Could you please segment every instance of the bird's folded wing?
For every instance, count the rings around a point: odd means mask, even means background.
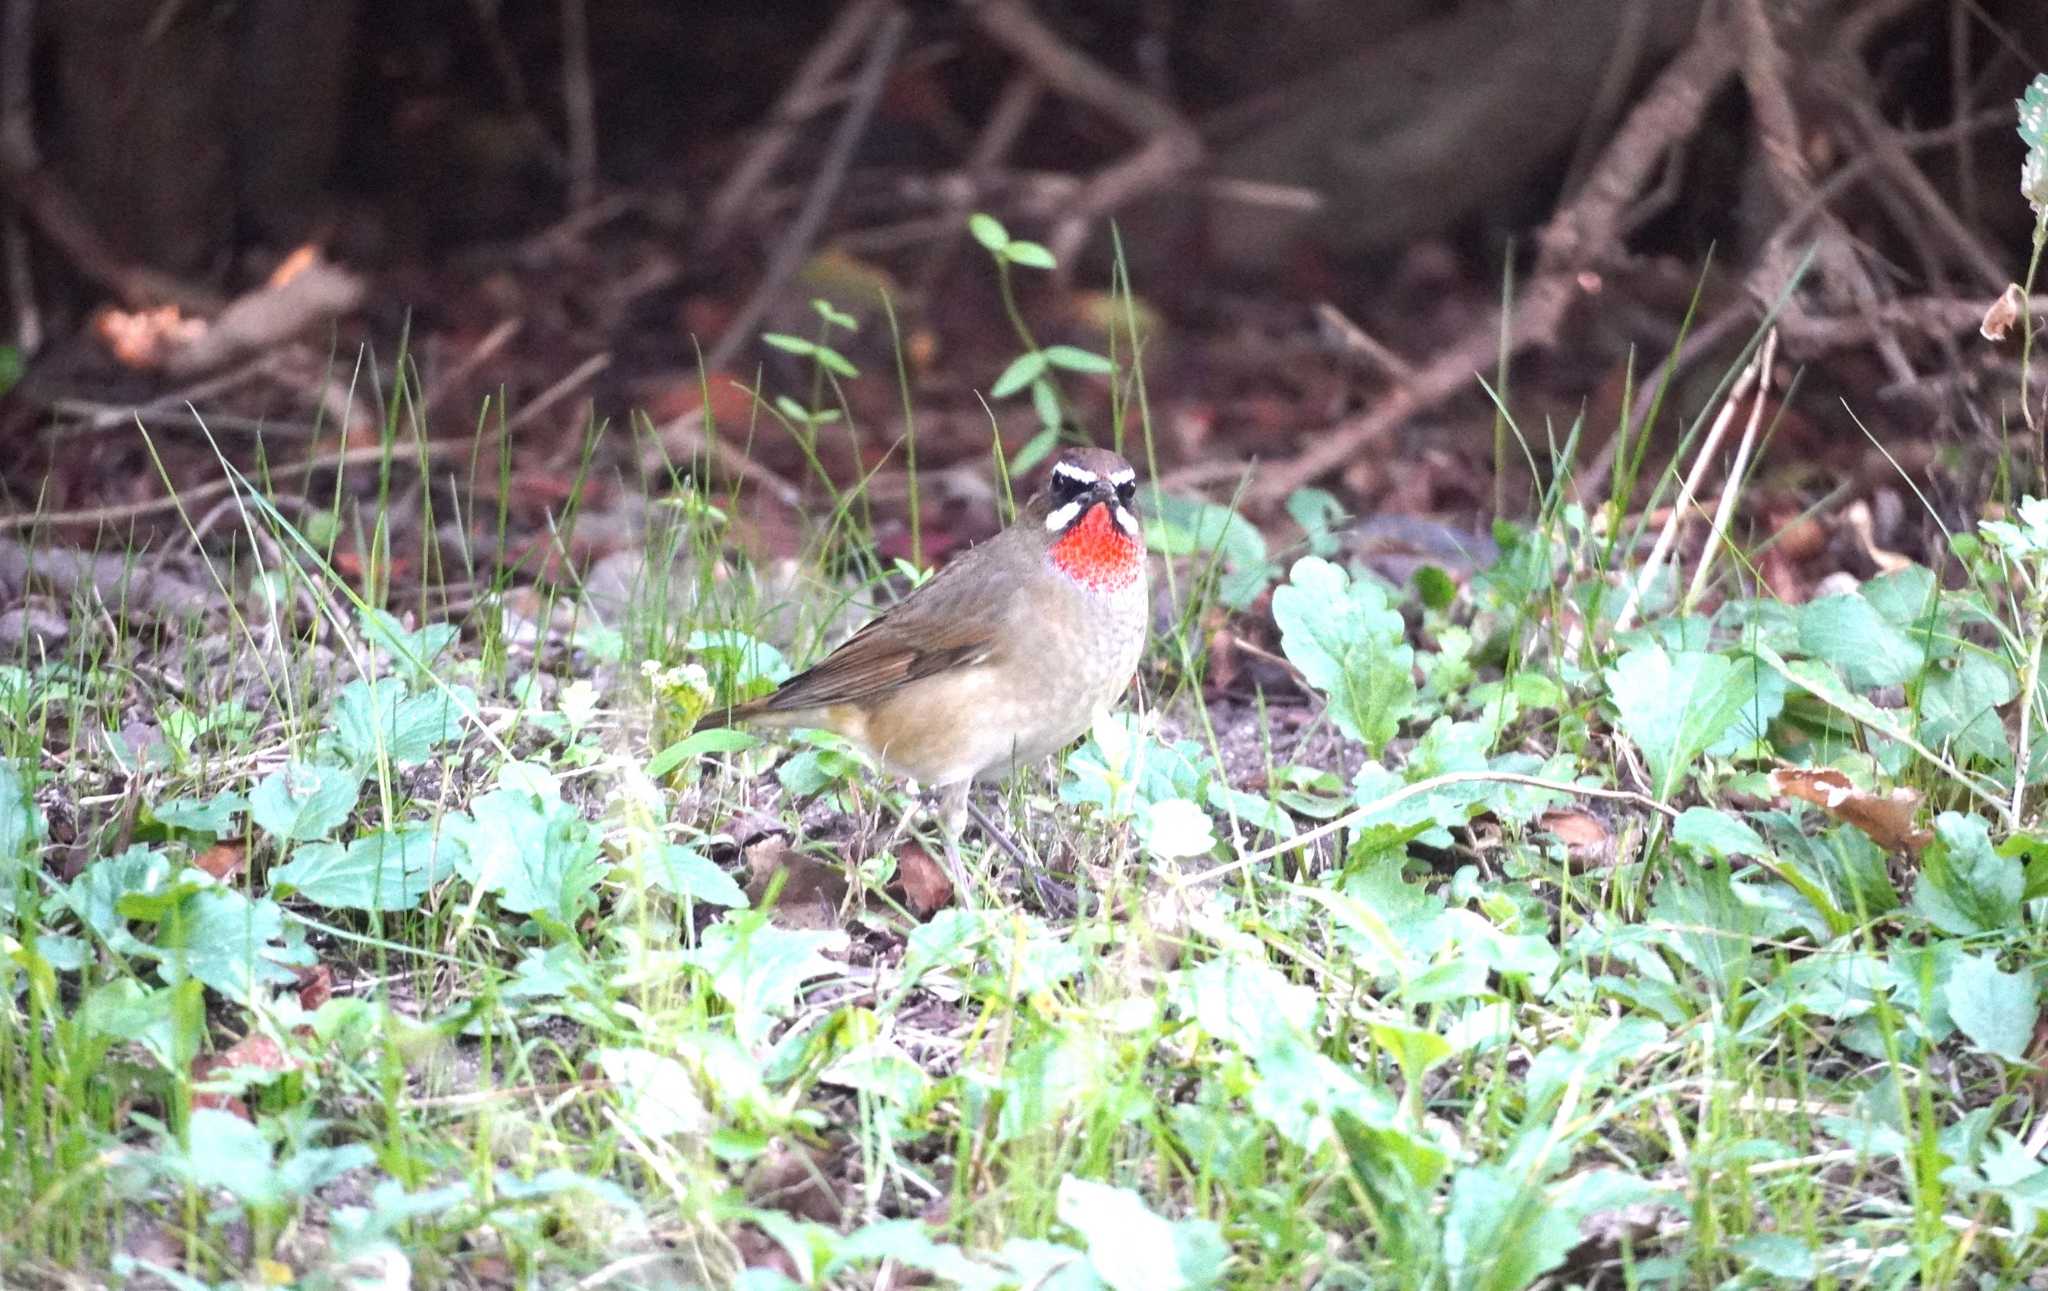
[[[871,622],[820,663],[787,681],[771,695],[759,701],[759,711],[770,712],[812,708],[871,699],[917,679],[953,669],[977,666],[989,658],[996,642],[996,624],[987,620],[946,623],[899,624],[893,615]]]

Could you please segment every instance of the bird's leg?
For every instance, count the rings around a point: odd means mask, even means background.
[[[1072,914],[1078,909],[1078,901],[1073,893],[1061,891],[1061,885],[1051,880],[1043,866],[1031,856],[970,798],[966,803],[966,809],[985,835],[1006,853],[1024,872],[1029,879],[1042,909],[1047,913],[1061,917]]]
[[[970,805],[968,797],[971,781],[963,780],[939,789],[934,815],[940,830],[945,864],[955,887],[957,901],[964,907],[969,903],[969,895],[975,887],[967,871],[957,843],[964,829]]]

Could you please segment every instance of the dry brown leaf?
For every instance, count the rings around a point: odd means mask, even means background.
[[[331,969],[322,963],[295,969],[301,1007],[310,1012],[318,1009],[331,999],[333,994],[333,975]]]
[[[194,858],[193,864],[216,879],[226,880],[241,872],[246,862],[246,850],[243,844],[233,841],[216,843]]]
[[[1867,502],[1859,500],[1844,510],[1843,517],[1866,554],[1882,573],[1893,573],[1912,566],[1913,561],[1904,555],[1878,547],[1874,537],[1874,522],[1871,508]]]
[[[815,930],[832,930],[842,926],[839,913],[848,896],[849,884],[845,868],[792,848],[786,837],[774,834],[749,845],[742,852],[750,874],[745,888],[751,904],[758,908],[781,875],[782,881],[770,916],[782,927]]]
[[[2024,305],[2024,297],[2019,284],[2009,283],[2006,289],[1988,308],[1980,325],[1980,333],[1985,339],[1995,342],[2006,340],[2012,326],[2019,318]]]
[[[829,1152],[798,1142],[777,1138],[753,1164],[746,1175],[745,1190],[751,1203],[780,1210],[794,1217],[824,1224],[840,1224],[846,1216],[846,1206],[832,1189]]]
[[[301,245],[285,256],[267,278],[266,287],[270,289],[279,288],[313,267],[322,258],[318,245],[307,243]]]
[[[1579,809],[1555,809],[1543,813],[1537,820],[1538,828],[1553,835],[1565,845],[1567,862],[1575,872],[1608,868],[1614,864],[1617,851],[1614,837],[1604,822]]]
[[[109,309],[102,311],[94,321],[94,331],[113,356],[125,366],[147,371],[163,365],[168,354],[194,342],[205,333],[208,326],[204,319],[186,318],[174,304],[132,312]]]
[[[1819,555],[1826,549],[1828,539],[1825,528],[1817,517],[1801,512],[1794,512],[1782,518],[1772,516],[1773,550],[1782,552],[1792,562],[1803,562]]]
[[[1830,768],[1782,768],[1771,771],[1769,779],[1773,790],[1781,796],[1794,798],[1819,806],[1832,817],[1858,828],[1886,851],[1918,853],[1932,840],[1932,832],[1916,827],[1913,820],[1922,796],[1911,788],[1899,787],[1881,795],[1858,789],[1844,772]]]
[[[943,865],[933,859],[923,847],[911,842],[898,851],[895,887],[899,889],[905,905],[920,918],[924,918],[952,902],[954,897],[953,885]]]
[[[270,1072],[285,1072],[293,1066],[275,1040],[261,1032],[252,1032],[227,1050],[196,1057],[190,1066],[194,1084],[202,1084],[218,1072],[241,1068],[255,1068]],[[245,1120],[253,1121],[253,1117],[245,1103],[236,1095],[220,1091],[194,1090],[192,1097],[193,1109],[210,1108],[227,1111]]]

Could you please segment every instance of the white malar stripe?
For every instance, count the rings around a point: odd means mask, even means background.
[[[1097,476],[1092,472],[1066,461],[1059,461],[1052,467],[1052,474],[1083,486],[1095,484],[1098,480]]]
[[[1059,532],[1076,520],[1085,504],[1085,500],[1077,499],[1059,507],[1047,516],[1045,526],[1050,532]]]
[[[1113,518],[1120,529],[1130,537],[1137,538],[1139,534],[1137,521],[1131,512],[1120,503],[1113,505]]]

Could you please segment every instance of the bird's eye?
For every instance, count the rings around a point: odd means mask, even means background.
[[[1126,505],[1132,503],[1135,497],[1135,481],[1127,480],[1116,485],[1116,492],[1119,502]]]
[[[1085,473],[1065,463],[1061,463],[1054,468],[1051,478],[1051,488],[1056,497],[1067,500],[1080,496],[1096,483],[1096,477]]]

